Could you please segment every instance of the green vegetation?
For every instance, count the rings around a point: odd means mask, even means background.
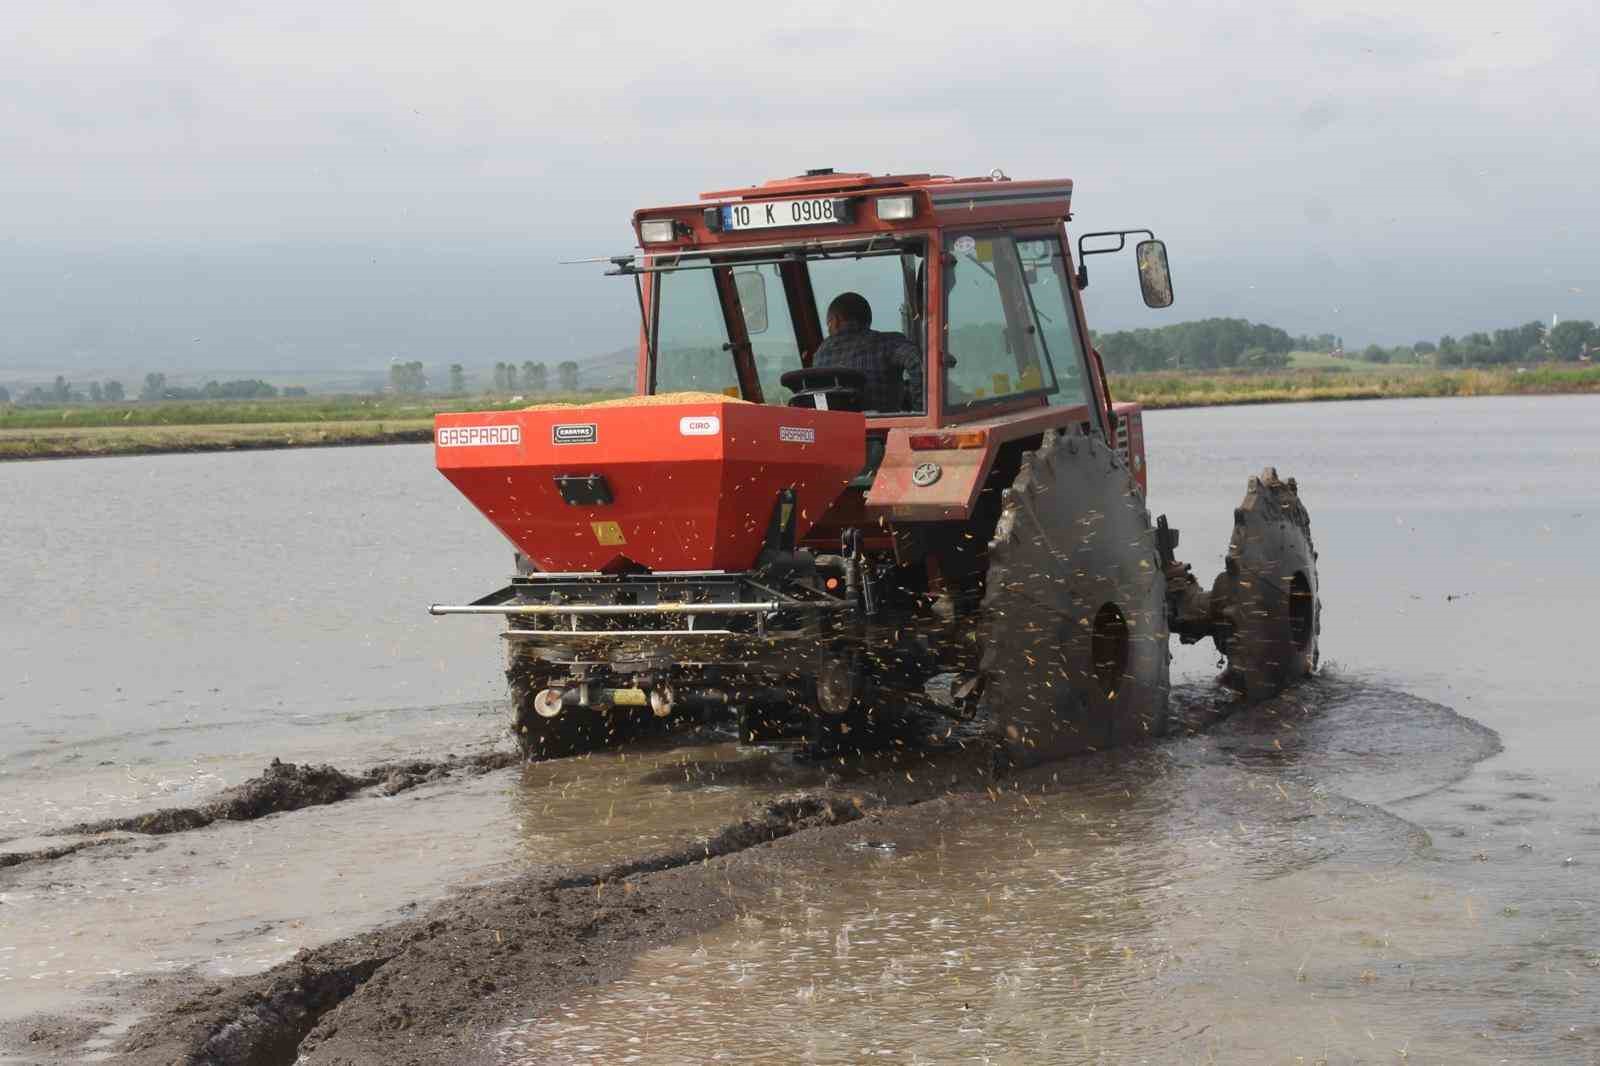
[[[1331,334],[1295,337],[1278,328],[1230,318],[1212,318],[1158,328],[1096,334],[1094,340],[1110,373],[1144,373],[1169,370],[1215,370],[1241,368],[1261,370],[1348,367],[1366,364],[1447,367],[1487,367],[1585,361],[1600,348],[1600,328],[1588,320],[1569,320],[1549,328],[1537,321],[1510,328],[1469,333],[1459,338],[1449,335],[1391,348],[1373,344],[1358,352],[1345,352],[1343,338]]]
[[[255,379],[220,382],[212,380],[199,387],[186,387],[169,384],[164,373],[149,373],[146,377],[138,399],[147,402],[170,400],[264,399],[279,396],[279,389],[265,382]],[[124,397],[121,382],[111,381],[96,394],[97,385],[91,384],[89,399],[93,402],[118,402]],[[54,398],[59,403],[71,402],[70,387],[67,395]]]
[[[495,392],[511,393],[520,390],[529,393],[544,393],[549,387],[549,369],[544,362],[526,361],[519,368],[515,363],[497,362],[493,370],[492,386]],[[563,392],[576,392],[579,388],[579,363],[567,359],[556,366],[559,390]]]
[[[1239,367],[1270,369],[1288,366],[1289,354],[1297,345],[1295,339],[1282,329],[1232,318],[1212,318],[1155,328],[1094,334],[1094,342],[1110,373],[1129,373],[1171,369],[1202,370]]]
[[[427,390],[428,384],[423,363],[419,361],[397,362],[390,365],[389,381],[391,386],[396,393],[410,394],[421,394]]]
[[[57,374],[49,384],[22,383],[12,392],[0,387],[0,459],[428,440],[436,412],[513,409],[532,402],[581,403],[618,396],[619,392],[580,391],[577,361],[495,363],[490,394],[470,395],[466,367],[450,363],[447,382],[430,381],[420,361],[396,361],[390,365],[388,387],[381,395],[336,394],[308,395],[304,386],[277,387],[255,378],[178,387],[159,372],[147,374],[135,400],[115,379],[76,384]],[[1394,348],[1370,346],[1356,356],[1345,355],[1342,339],[1330,334],[1295,337],[1276,327],[1220,318],[1095,336],[1117,396],[1152,408],[1347,399],[1600,392],[1600,366],[1589,362],[1600,342],[1600,330],[1592,322],[1574,319],[1547,330],[1539,323]]]
[[[1600,393],[1600,366],[1547,364],[1531,368],[1457,369],[1439,370],[1419,367],[1351,368],[1249,372],[1111,374],[1111,388],[1115,399],[1141,403],[1150,408],[1412,397],[1444,397],[1537,394]]]
[[[424,442],[432,438],[432,419],[391,422],[367,421],[204,425],[142,425],[61,429],[0,429],[0,460],[53,458],[357,444]]]

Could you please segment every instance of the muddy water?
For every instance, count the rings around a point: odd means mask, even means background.
[[[1151,414],[1152,501],[1183,530],[1182,553],[1207,579],[1217,568],[1244,475],[1268,457],[1301,479],[1321,554],[1329,679],[1272,718],[1231,721],[1225,731],[1099,762],[1070,762],[1021,798],[857,832],[856,846],[780,876],[782,891],[720,934],[643,957],[628,980],[503,1034],[506,1061],[703,1061],[714,1057],[857,1062],[875,1048],[911,1061],[1127,1058],[1182,1060],[1573,1059],[1599,1055],[1600,929],[1600,727],[1585,665],[1600,574],[1591,557],[1600,507],[1600,401],[1587,398],[1379,403]],[[9,849],[55,825],[187,801],[257,772],[271,756],[360,767],[398,756],[472,750],[496,742],[501,718],[494,624],[421,615],[427,601],[477,595],[502,577],[505,546],[431,471],[425,448],[398,447],[0,466],[0,588],[24,608],[0,616],[0,834]],[[213,973],[249,971],[470,881],[537,864],[622,858],[714,828],[758,796],[811,782],[815,769],[716,745],[574,761],[94,850],[41,866],[0,871],[0,1016],[66,1006],[107,978],[194,965]],[[1212,656],[1200,648],[1179,651],[1178,676],[1203,684]],[[1506,751],[1487,759],[1486,735],[1441,709],[1447,705],[1499,732]]]
[[[433,470],[426,447],[400,446],[223,455],[181,455],[0,465],[0,584],[7,606],[0,624],[0,838],[158,803],[179,804],[255,773],[269,757],[363,761],[482,742],[501,688],[493,622],[470,618],[465,625],[428,625],[427,603],[495,588],[510,566],[506,544]]]
[[[1072,767],[955,817],[911,818],[856,832],[856,860],[841,865],[833,853],[796,866],[779,893],[730,928],[646,955],[625,980],[501,1035],[504,1062],[742,1062],[978,1061],[1185,1060],[1208,1054],[1321,1057],[1336,1047],[1352,1053],[1382,1032],[1386,1050],[1422,1042],[1413,1016],[1447,999],[1416,988],[1450,969],[1459,943],[1482,936],[1467,896],[1430,870],[1429,836],[1383,804],[1411,791],[1452,781],[1498,747],[1492,734],[1440,707],[1390,691],[1325,679],[1288,706],[1231,720],[1213,734]],[[1477,1053],[1473,1040],[1429,1036],[1429,1052]]]
[[[491,773],[473,781],[428,784],[392,797],[368,796],[243,823],[224,823],[165,837],[126,836],[115,844],[0,873],[0,1018],[60,1007],[68,998],[108,985],[108,978],[192,969],[208,977],[259,972],[307,948],[408,912],[445,890],[541,866],[602,865],[679,846],[740,817],[755,798],[777,788],[808,783],[818,775],[812,768],[775,766],[769,756],[727,743],[606,754]]]
[[[1234,718],[1212,733],[1116,759],[1065,764],[1039,792],[898,830],[860,829],[856,862],[795,869],[793,878],[735,927],[643,956],[626,980],[501,1033],[502,1062],[757,1062],[1322,1061],[1600,1061],[1600,705],[1592,689],[1590,608],[1600,589],[1591,547],[1600,528],[1600,400],[1408,402],[1402,403],[1153,414],[1147,423],[1154,500],[1184,531],[1183,555],[1208,577],[1219,564],[1240,479],[1264,455],[1301,479],[1321,554],[1328,676],[1273,713]],[[1179,651],[1178,675],[1199,678],[1213,667],[1206,649]]]

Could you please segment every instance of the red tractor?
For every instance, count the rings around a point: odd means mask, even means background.
[[[1081,235],[1076,268],[1068,235],[1072,182],[820,172],[706,195],[698,203],[641,210],[633,218],[641,253],[609,259],[612,274],[633,280],[642,317],[635,396],[619,401],[437,416],[436,466],[516,547],[517,571],[509,585],[466,606],[433,606],[432,613],[504,615],[515,734],[528,757],[565,756],[617,741],[646,720],[733,711],[749,732],[806,729],[822,748],[856,747],[915,710],[982,721],[1009,762],[1027,762],[1163,733],[1167,723],[1170,633],[1189,643],[1210,636],[1229,663],[1223,679],[1253,700],[1304,678],[1317,665],[1320,604],[1310,526],[1295,485],[1269,470],[1249,481],[1223,571],[1206,590],[1173,555],[1178,531],[1149,517],[1140,407],[1113,403],[1084,318],[1085,257],[1123,249],[1131,235],[1145,304],[1164,308],[1173,301],[1164,245],[1143,229]],[[900,365],[864,369],[824,356],[831,301],[844,292],[863,298],[876,331],[864,343],[900,354]]]

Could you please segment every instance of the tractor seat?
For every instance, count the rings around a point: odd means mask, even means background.
[[[862,411],[866,377],[862,371],[843,367],[810,367],[790,370],[781,375],[780,384],[794,393],[788,401],[788,406],[841,411]]]

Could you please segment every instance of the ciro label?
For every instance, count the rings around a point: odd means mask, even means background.
[[[679,422],[679,431],[681,436],[709,436],[718,434],[720,430],[720,420],[718,416],[713,415],[683,416]]]
[[[953,248],[957,255],[969,256],[976,251],[976,239],[971,236],[961,236],[955,240]]]

